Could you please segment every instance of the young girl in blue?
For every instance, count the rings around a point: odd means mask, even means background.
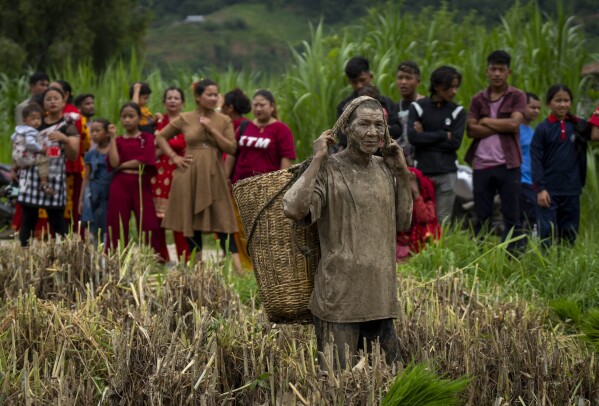
[[[586,176],[586,155],[587,143],[590,138],[590,130],[586,121],[569,113],[573,98],[571,90],[563,84],[553,85],[548,91],[546,100],[551,112],[548,118],[538,125],[535,131],[531,146],[531,161],[533,186],[537,194],[537,203],[539,207],[539,229],[541,237],[548,246],[557,238],[557,242],[574,244],[579,229],[580,211],[580,197]]]
[[[96,147],[86,153],[84,158],[85,166],[85,176],[83,182],[79,205],[82,215],[82,221],[89,224],[91,235],[93,239],[100,237],[100,241],[104,242],[107,228],[106,223],[108,198],[110,186],[114,172],[108,172],[106,159],[109,146],[109,137],[108,128],[110,124],[108,120],[102,119],[97,119],[92,122],[91,129],[91,137]],[[90,194],[89,207],[83,204],[86,187],[89,187]]]

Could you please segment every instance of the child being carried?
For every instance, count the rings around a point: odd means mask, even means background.
[[[12,153],[12,158],[17,167],[22,168],[32,166],[37,166],[40,182],[40,186],[43,191],[52,196],[55,192],[48,182],[49,172],[49,167],[48,156],[52,151],[52,147],[48,148],[43,142],[38,129],[41,125],[42,121],[43,109],[37,104],[33,103],[24,107],[22,111],[22,115],[25,125],[17,125],[14,132],[10,138],[13,144]]]

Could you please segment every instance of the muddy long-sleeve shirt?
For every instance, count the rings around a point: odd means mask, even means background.
[[[329,322],[358,322],[398,317],[398,310],[395,253],[396,227],[409,228],[411,219],[412,203],[409,185],[400,184],[380,157],[373,157],[368,167],[362,167],[338,155],[332,155],[321,168],[317,178],[308,216],[298,223],[304,226],[317,222],[321,249],[321,258],[315,278],[315,285],[308,307],[316,317]]]

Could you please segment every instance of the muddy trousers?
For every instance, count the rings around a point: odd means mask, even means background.
[[[381,350],[385,352],[386,360],[388,365],[398,360],[399,356],[399,342],[394,328],[393,319],[383,319],[363,322],[349,323],[338,323],[325,321],[313,315],[313,320],[317,341],[317,346],[319,353],[319,362],[321,369],[327,370],[329,366],[322,354],[326,354],[325,348],[333,343],[333,359],[335,369],[344,369],[348,361],[353,365],[352,357],[356,356],[360,349],[371,354],[374,342],[379,341]],[[346,358],[345,345],[347,345],[350,359]],[[366,348],[364,348],[364,341],[366,340]],[[337,353],[339,360],[339,364],[337,364]]]

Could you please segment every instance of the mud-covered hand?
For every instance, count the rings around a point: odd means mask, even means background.
[[[328,157],[328,146],[335,144],[335,139],[333,136],[332,130],[325,130],[313,143],[313,147],[314,157],[324,158]]]
[[[382,148],[382,153],[384,162],[387,167],[397,176],[408,176],[409,172],[404,155],[403,150],[397,143],[391,142],[390,144]]]

